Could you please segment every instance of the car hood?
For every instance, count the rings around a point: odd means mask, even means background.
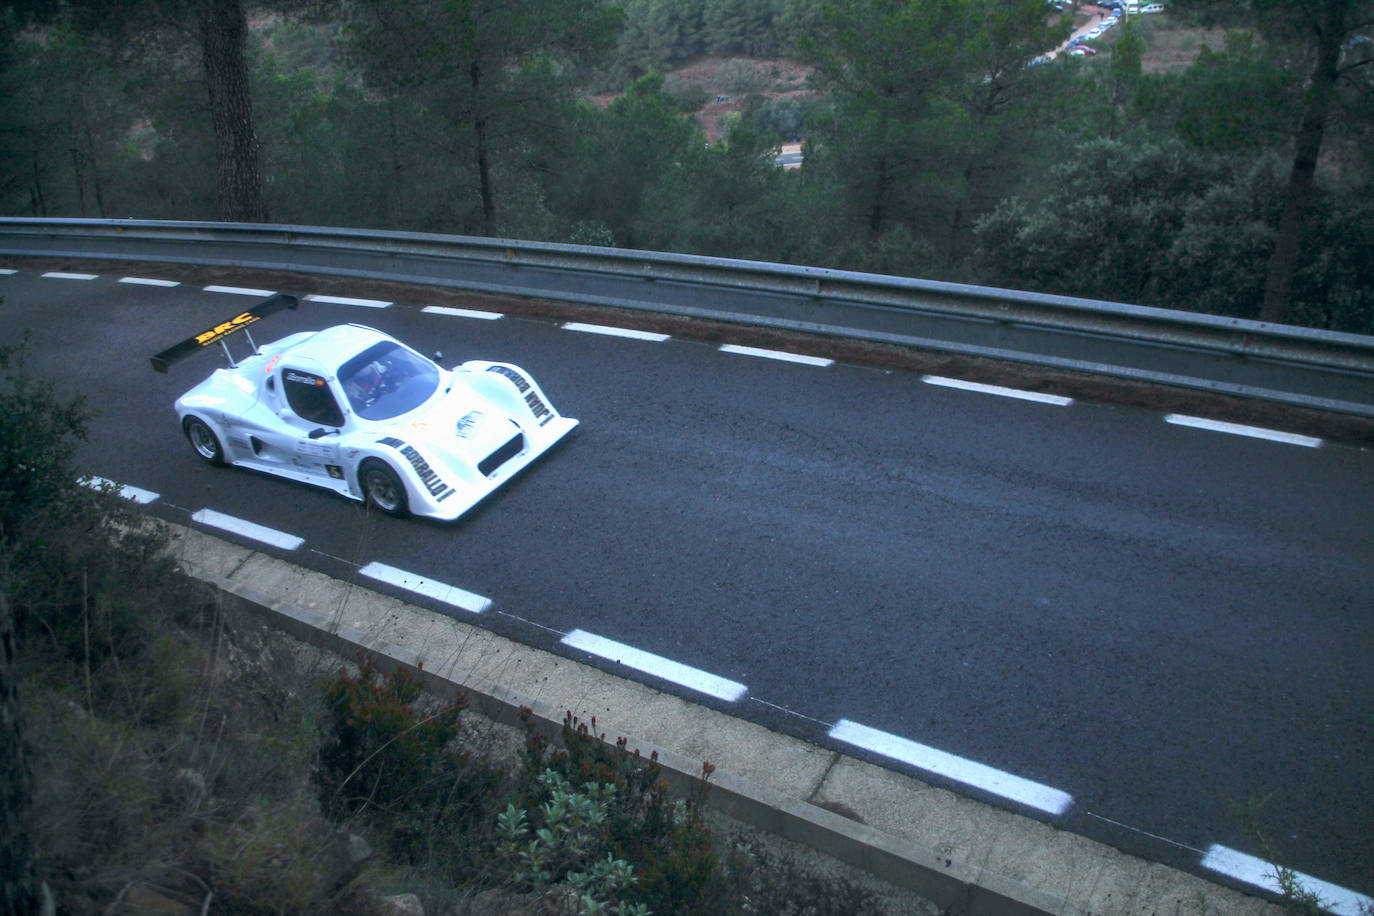
[[[431,452],[474,464],[505,445],[522,430],[519,425],[505,413],[484,404],[479,406],[472,394],[461,385],[454,385],[449,392],[392,426],[389,431],[417,445],[422,445]]]

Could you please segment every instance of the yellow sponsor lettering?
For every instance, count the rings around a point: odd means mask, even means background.
[[[203,346],[213,342],[223,336],[233,332],[240,327],[258,321],[257,317],[248,312],[244,312],[232,319],[196,336],[195,340]]]

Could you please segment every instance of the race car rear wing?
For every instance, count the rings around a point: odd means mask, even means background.
[[[256,345],[246,328],[262,319],[285,309],[296,309],[299,301],[295,296],[278,293],[255,306],[230,318],[151,357],[152,366],[157,372],[166,373],[170,365],[183,359],[217,342],[221,344],[231,367],[236,367],[236,362],[228,347],[227,338],[242,330],[254,354],[258,351]]]

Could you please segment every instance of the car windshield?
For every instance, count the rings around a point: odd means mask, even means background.
[[[348,361],[341,367],[338,377],[354,413],[365,420],[383,420],[396,417],[415,409],[431,397],[439,384],[439,372],[434,364],[392,341],[383,341],[370,347]]]

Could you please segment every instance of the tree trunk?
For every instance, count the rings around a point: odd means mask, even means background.
[[[103,219],[107,217],[104,200],[103,189],[103,183],[95,146],[93,134],[88,120],[85,131],[86,150],[85,154],[87,158],[93,165],[91,170],[92,174],[92,182],[98,217]]]
[[[258,142],[254,131],[251,89],[245,54],[247,27],[246,17],[240,0],[205,0],[200,26],[204,66],[208,90],[214,139],[217,180],[217,211],[220,219],[228,221],[265,221],[267,217],[263,194]]]
[[[972,181],[978,159],[975,154],[970,156],[962,173],[963,189],[956,202],[949,235],[948,255],[951,264],[958,260],[964,247],[961,240],[965,219],[965,212],[969,202],[969,190],[972,186]]]
[[[404,214],[398,214],[397,200],[401,199],[399,190],[405,186],[403,179],[403,168],[400,149],[400,137],[397,113],[400,95],[396,92],[391,92],[387,104],[388,126],[388,140],[390,148],[390,160],[391,182],[384,183],[382,212],[386,215],[386,222],[382,228],[404,227],[406,223]]]
[[[869,241],[874,244],[881,236],[886,215],[885,203],[888,191],[889,180],[887,155],[880,156],[877,162],[874,189],[867,218]]]
[[[24,726],[18,690],[17,647],[12,618],[6,596],[0,592],[0,772],[5,775],[0,781],[0,916],[30,916],[38,911],[38,898],[29,821],[31,781],[32,777],[27,752]]]
[[[43,188],[38,158],[35,156],[32,161],[32,181],[30,188],[31,207],[35,216],[46,217],[48,213]]]
[[[496,211],[494,191],[491,180],[486,118],[481,95],[482,68],[480,63],[474,62],[469,70],[472,91],[474,136],[476,147],[476,157],[482,205],[484,234],[490,237],[496,234]]]
[[[76,148],[69,148],[73,166],[74,183],[78,198],[79,216],[84,218],[86,213],[84,177],[81,152]]]
[[[1290,304],[1293,279],[1296,271],[1315,182],[1315,176],[1328,116],[1334,96],[1344,27],[1343,5],[1333,0],[1317,13],[1320,17],[1317,56],[1295,145],[1294,157],[1275,245],[1269,264],[1260,321],[1281,322]]]

